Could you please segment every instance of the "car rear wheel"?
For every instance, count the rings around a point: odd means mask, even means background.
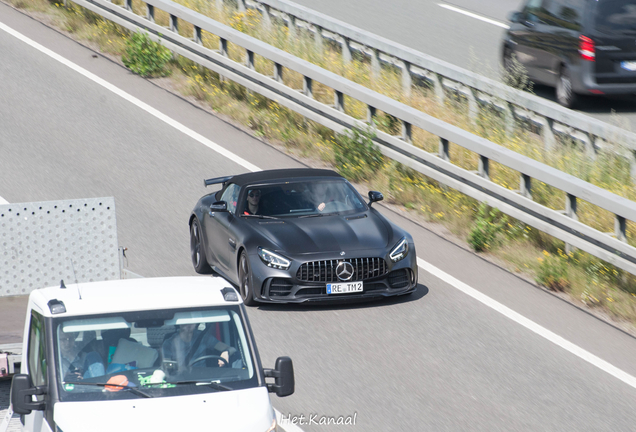
[[[207,261],[204,248],[201,239],[201,229],[198,221],[195,217],[190,227],[190,237],[191,255],[193,266],[196,272],[200,274],[209,274],[213,272]]]
[[[257,303],[254,298],[253,291],[250,280],[251,276],[249,263],[246,252],[244,250],[241,254],[239,264],[239,286],[241,295],[245,305],[249,306],[253,306]]]
[[[570,72],[567,67],[563,66],[560,72],[556,87],[556,96],[559,103],[563,106],[567,108],[571,108],[575,105],[577,97],[573,90],[571,76]]]

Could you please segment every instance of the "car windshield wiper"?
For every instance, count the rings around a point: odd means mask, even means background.
[[[277,217],[262,215],[248,214],[239,215],[242,217],[250,217],[262,219],[278,219]]]
[[[146,398],[150,398],[154,397],[150,395],[137,388],[126,385],[122,385],[109,383],[91,382],[77,381],[66,381],[62,383],[64,384],[83,385],[104,387],[109,386],[120,387],[123,389],[129,390],[133,393]]]
[[[325,216],[325,214],[321,213],[314,213],[316,214],[312,214],[299,216],[299,218],[303,218],[320,217]]]
[[[223,385],[213,381],[186,380],[184,381],[178,381],[174,382],[172,381],[168,381],[165,383],[178,385],[185,384],[189,384],[202,385],[209,386],[219,391],[230,391],[234,389]]]

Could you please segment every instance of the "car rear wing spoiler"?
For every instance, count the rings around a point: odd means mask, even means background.
[[[204,186],[206,187],[210,185],[224,183],[230,180],[233,176],[227,176],[223,177],[219,177],[210,179],[204,179]]]

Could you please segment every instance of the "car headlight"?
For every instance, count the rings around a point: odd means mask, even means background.
[[[263,248],[259,247],[258,250],[258,254],[261,260],[269,267],[286,270],[290,267],[292,261],[280,255]]]
[[[403,237],[391,251],[389,255],[390,259],[394,262],[398,262],[407,256],[409,251],[407,237]]]

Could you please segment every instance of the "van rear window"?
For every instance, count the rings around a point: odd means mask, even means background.
[[[603,0],[598,2],[595,17],[595,29],[601,32],[606,33],[636,34],[636,0]]]

